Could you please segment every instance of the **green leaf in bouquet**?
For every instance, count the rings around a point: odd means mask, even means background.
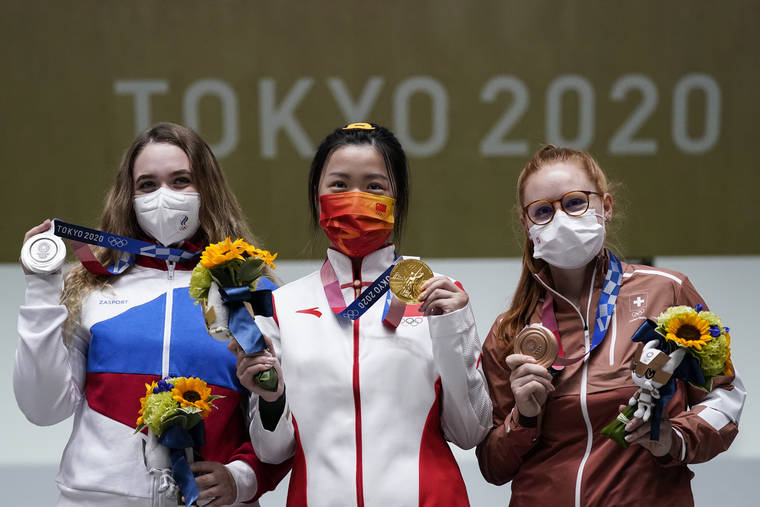
[[[179,426],[189,430],[202,420],[201,411],[195,407],[181,407],[169,417],[162,421],[160,429],[160,434],[162,434],[168,429],[175,426]]]
[[[229,263],[225,263],[214,267],[210,269],[211,278],[221,287],[227,287],[234,286],[234,278],[229,269],[227,265]]]
[[[191,297],[197,300],[207,300],[208,294],[212,279],[211,274],[207,268],[198,263],[192,271],[189,287],[189,293]]]
[[[624,448],[627,448],[631,445],[624,439],[627,433],[625,429],[627,422],[631,420],[636,409],[636,405],[627,405],[617,418],[601,430],[602,434],[607,436]]]
[[[279,378],[277,372],[273,367],[269,369],[254,375],[254,382],[264,389],[271,392],[276,392],[278,387],[279,382]]]
[[[263,275],[265,268],[264,262],[260,259],[252,257],[242,263],[238,276],[238,280],[241,286],[249,285]]]

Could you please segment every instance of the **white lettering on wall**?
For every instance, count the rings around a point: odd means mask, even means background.
[[[313,153],[312,143],[298,121],[293,115],[294,111],[312,86],[314,80],[310,78],[299,78],[278,107],[275,93],[276,83],[273,78],[265,78],[260,80],[259,87],[260,123],[261,139],[261,151],[262,157],[271,159],[277,157],[277,134],[281,130],[286,133],[301,156],[308,157]]]
[[[440,152],[446,143],[448,135],[448,98],[446,90],[440,82],[430,77],[422,76],[417,76],[404,80],[395,90],[393,104],[394,131],[405,150],[409,155],[421,157],[430,157]],[[409,104],[411,96],[417,93],[425,93],[431,98],[430,129],[430,135],[426,140],[420,141],[412,138],[410,130],[410,119]]]
[[[154,94],[166,94],[169,90],[169,85],[167,80],[152,79],[154,80],[116,80],[114,83],[114,92],[118,95],[134,95],[134,116],[135,134],[138,134],[149,127],[151,125],[150,102],[150,96]]]
[[[232,153],[237,146],[239,137],[238,130],[238,108],[236,94],[230,85],[224,81],[216,79],[204,79],[193,82],[185,92],[183,100],[183,111],[186,125],[197,132],[202,132],[199,111],[199,105],[201,98],[207,95],[217,96],[222,106],[222,137],[216,144],[209,143],[211,149],[217,157],[223,157]]]
[[[383,78],[379,77],[373,77],[369,79],[357,102],[354,102],[346,88],[345,84],[341,78],[334,77],[327,79],[327,85],[331,92],[345,118],[347,123],[366,121],[370,120],[369,115],[383,85]]]

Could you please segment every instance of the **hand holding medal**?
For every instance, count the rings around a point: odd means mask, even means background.
[[[540,324],[533,324],[524,328],[516,337],[513,345],[515,354],[519,354],[531,356],[535,359],[537,364],[545,368],[551,367],[555,362],[558,356],[559,350],[559,344],[553,332],[547,328]]]
[[[422,292],[422,286],[428,280],[433,278],[433,272],[424,262],[418,259],[405,259],[396,263],[391,271],[389,280],[390,288],[394,295],[400,300],[408,304],[416,304],[420,302],[419,297]]]
[[[422,261],[418,259],[404,259],[395,264],[391,272],[389,281],[390,289],[399,300],[407,304],[414,304],[421,303],[419,310],[426,316],[446,314],[462,308],[466,305],[469,299],[466,293],[450,279],[444,276],[435,276],[430,268]]]
[[[54,229],[50,220],[45,220],[44,222],[28,231],[25,236],[20,258],[23,266],[26,273],[47,274],[51,274],[59,270],[62,266],[64,262],[66,254],[66,248],[62,240],[54,235]]]

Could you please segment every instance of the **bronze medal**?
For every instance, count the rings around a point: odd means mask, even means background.
[[[408,304],[415,304],[419,303],[418,297],[422,291],[421,288],[424,282],[433,277],[433,272],[425,263],[417,259],[405,259],[398,262],[391,271],[389,282],[392,293],[401,301]]]
[[[528,355],[535,358],[537,364],[547,368],[553,365],[557,358],[559,349],[557,339],[552,331],[540,324],[533,324],[520,331],[514,341],[514,352],[518,354]]]

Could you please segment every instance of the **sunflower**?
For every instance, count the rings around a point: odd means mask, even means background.
[[[709,321],[701,317],[693,311],[675,315],[664,324],[664,330],[666,333],[666,339],[674,342],[682,346],[692,349],[701,350],[706,343],[713,339],[710,330],[711,325]]]
[[[272,269],[277,269],[273,262],[277,257],[277,253],[272,254],[270,251],[256,248],[252,245],[246,245],[245,251],[250,257],[254,257],[260,259]]]
[[[180,407],[194,407],[201,410],[201,414],[204,418],[210,413],[211,409],[209,402],[211,399],[211,391],[206,382],[198,378],[192,378],[180,377],[173,380],[174,387],[172,390],[173,399],[180,403]]]
[[[249,246],[243,239],[239,238],[233,242],[228,236],[224,241],[207,246],[201,255],[200,264],[209,269],[234,259],[244,260],[243,254]]]
[[[137,426],[144,424],[144,414],[146,406],[147,401],[150,395],[154,394],[154,390],[157,386],[157,383],[155,381],[150,384],[145,384],[146,389],[146,393],[145,397],[140,398],[141,407],[138,412],[139,416],[136,422]]]

